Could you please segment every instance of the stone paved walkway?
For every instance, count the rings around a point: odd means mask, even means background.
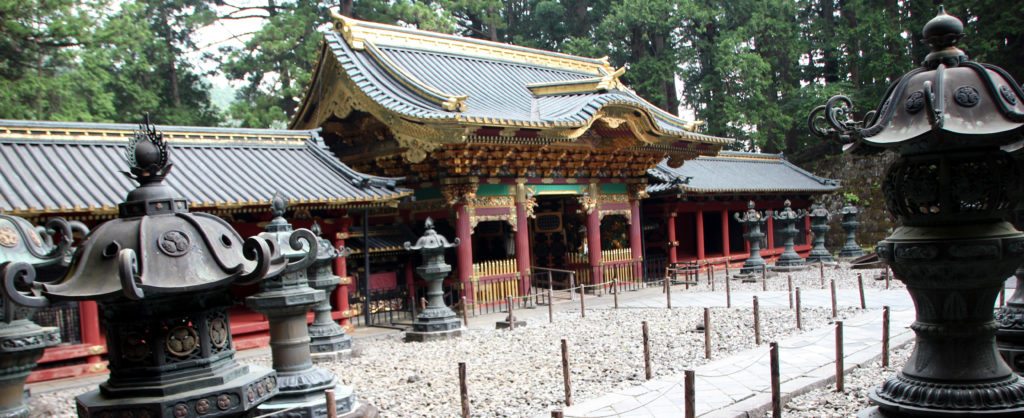
[[[710,362],[696,369],[695,390],[696,415],[704,417],[736,417],[756,416],[758,411],[770,410],[770,369],[768,359],[768,342],[760,347]],[[908,327],[914,318],[913,306],[906,290],[865,290],[868,311],[844,322],[844,367],[849,370],[872,361],[881,354],[881,306],[891,306],[891,348],[912,341],[913,333]],[[684,393],[683,378],[681,374],[652,380],[643,384],[618,391],[563,409],[564,417],[683,417]],[[781,389],[784,400],[828,383],[834,378],[834,327],[824,327],[779,341]],[[752,305],[752,296],[757,294],[761,307],[789,308],[788,292],[735,292],[732,296],[733,307],[748,307]],[[673,306],[725,307],[725,296],[720,293],[693,293],[673,292]],[[830,291],[814,289],[801,292],[803,307],[831,307]],[[839,290],[836,295],[840,306],[859,306],[859,296],[856,290]],[[626,301],[619,305],[625,307],[664,307],[664,299],[643,298]],[[538,418],[551,416],[543,413]]]

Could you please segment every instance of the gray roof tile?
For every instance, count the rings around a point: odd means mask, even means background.
[[[358,173],[339,161],[324,145],[315,131],[295,131],[158,126],[171,148],[170,159],[174,166],[165,183],[196,207],[233,207],[266,204],[276,191],[297,204],[355,205],[397,199],[409,194],[408,190],[396,187],[396,180]],[[123,156],[126,142],[136,127],[132,125],[41,122],[0,120],[0,163],[5,169],[0,171],[0,210],[16,214],[59,213],[116,214],[116,206],[136,185],[121,173],[128,168]]]
[[[784,159],[781,155],[734,152],[722,151],[719,156],[711,157],[702,156],[686,162],[679,168],[670,168],[664,160],[648,172],[651,182],[647,190],[650,194],[681,191],[685,193],[704,194],[737,193],[775,193],[786,192],[827,193],[836,190],[841,186],[837,180],[820,177],[806,171]]]

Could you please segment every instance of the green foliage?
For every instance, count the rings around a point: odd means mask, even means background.
[[[860,198],[855,194],[850,192],[844,192],[843,195],[843,200],[853,205],[855,205],[859,203],[860,202]]]

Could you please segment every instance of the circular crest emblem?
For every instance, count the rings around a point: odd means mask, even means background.
[[[915,91],[908,96],[906,100],[905,105],[906,111],[910,114],[915,114],[924,108],[924,93],[920,91]]]
[[[166,347],[169,353],[179,357],[183,357],[187,356],[193,352],[198,348],[199,341],[197,333],[193,328],[186,326],[178,326],[168,332],[166,339]]]
[[[149,355],[149,349],[144,337],[140,334],[136,333],[128,333],[122,340],[121,348],[122,356],[125,359],[132,362],[138,362],[146,359]]]
[[[964,107],[972,107],[978,104],[980,100],[980,94],[976,88],[969,86],[961,86],[955,91],[954,100],[960,105]]]
[[[178,257],[188,253],[191,247],[191,240],[188,234],[184,232],[176,230],[164,232],[158,240],[158,246],[163,253],[173,257]]]
[[[16,232],[13,228],[8,227],[4,227],[0,228],[0,246],[11,248],[15,246],[19,243],[19,238]]]
[[[1013,91],[1006,85],[1002,85],[999,89],[1000,93],[1005,101],[1012,105],[1017,105],[1017,99]]]
[[[212,345],[216,348],[222,348],[227,344],[228,338],[228,332],[226,322],[222,317],[211,320],[209,325],[210,329],[210,337]]]

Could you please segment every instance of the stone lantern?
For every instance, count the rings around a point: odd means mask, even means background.
[[[331,313],[330,295],[339,285],[341,280],[333,271],[333,264],[336,258],[347,256],[349,252],[347,248],[338,249],[333,247],[330,241],[321,237],[321,230],[319,224],[314,223],[310,229],[318,238],[318,249],[316,261],[310,266],[307,272],[309,286],[325,293],[325,298],[314,307],[314,322],[308,326],[308,331],[311,339],[310,348],[314,361],[327,360],[332,360],[350,355],[352,346],[352,339],[338,323],[332,318]]]
[[[825,241],[826,235],[830,228],[828,223],[831,219],[831,215],[824,205],[817,203],[812,205],[810,210],[807,216],[811,219],[811,229],[814,235],[812,248],[806,261],[810,263],[816,263],[821,262],[826,264],[835,263],[830,251],[825,246]]]
[[[209,214],[189,212],[187,203],[162,182],[169,173],[168,149],[161,136],[146,122],[130,141],[125,157],[132,169],[126,175],[140,183],[119,206],[118,217],[97,227],[76,251],[67,274],[53,282],[34,284],[31,296],[24,296],[15,302],[29,305],[38,301],[37,294],[49,300],[94,300],[98,303],[108,351],[110,378],[97,389],[76,397],[80,417],[150,417],[237,416],[250,413],[255,407],[278,392],[274,371],[264,367],[242,365],[235,361],[227,308],[233,304],[228,289],[230,285],[255,283],[274,267],[269,244],[261,238],[244,239],[224,221]]]
[[[1019,147],[1024,131],[1024,93],[1005,71],[997,67],[970,61],[956,45],[963,36],[963,23],[941,10],[938,15],[926,24],[923,35],[932,50],[921,66],[898,78],[888,90],[877,111],[868,113],[862,121],[853,120],[851,100],[837,95],[811,113],[809,123],[814,133],[840,140],[848,151],[866,153],[894,150],[899,157],[888,169],[882,184],[888,210],[898,218],[900,226],[876,247],[879,257],[893,268],[897,278],[905,282],[916,307],[915,349],[902,371],[868,393],[874,405],[860,416],[904,417],[909,416],[948,417],[971,416],[999,417],[1024,416],[1024,383],[997,352],[992,308],[1003,283],[1024,260],[1024,235],[1005,220],[1019,198],[1022,169],[1005,150]]]
[[[739,224],[746,225],[746,232],[743,236],[748,240],[750,249],[749,254],[740,271],[740,276],[747,276],[759,273],[764,269],[766,264],[761,255],[761,245],[762,239],[766,236],[761,231],[761,226],[764,222],[766,218],[764,214],[754,209],[755,205],[753,201],[748,202],[748,209],[744,214],[736,213],[733,215]]]
[[[4,281],[0,291],[0,417],[28,417],[28,409],[24,402],[27,395],[24,385],[26,378],[46,348],[60,343],[59,329],[55,327],[41,327],[31,320],[36,310],[47,305],[47,300],[32,293],[31,286],[35,279],[38,268],[64,265],[64,258],[70,247],[71,239],[71,228],[63,219],[54,219],[47,223],[49,227],[59,231],[60,240],[57,245],[52,245],[52,240],[40,235],[31,224],[22,218],[0,214],[0,277]]]
[[[444,305],[442,281],[452,271],[451,266],[445,263],[444,256],[446,249],[457,247],[460,241],[457,237],[453,243],[449,243],[445,237],[435,232],[432,219],[428,218],[425,223],[425,232],[413,246],[408,241],[404,245],[406,250],[421,251],[423,265],[416,268],[416,272],[428,283],[427,297],[428,305],[417,317],[413,324],[413,330],[406,332],[406,341],[429,341],[447,339],[461,336],[462,330],[462,323],[453,310]]]
[[[850,259],[860,257],[864,255],[863,250],[856,240],[856,231],[860,223],[858,219],[859,213],[859,209],[850,202],[840,209],[841,217],[841,225],[846,233],[846,238],[844,246],[840,250],[838,255],[842,259]]]
[[[287,208],[287,201],[277,193],[271,200],[272,219],[258,236],[268,241],[276,248],[275,255],[281,257],[287,264],[282,270],[269,274],[267,279],[261,282],[259,292],[246,298],[246,304],[252,309],[265,315],[269,321],[272,364],[277,374],[279,392],[270,400],[259,406],[259,415],[287,411],[288,416],[303,417],[324,417],[328,415],[324,391],[328,389],[335,390],[337,403],[336,410],[338,415],[345,415],[352,411],[354,404],[353,388],[339,385],[335,376],[331,372],[313,364],[310,345],[311,341],[307,326],[307,313],[326,299],[324,291],[311,288],[308,283],[307,271],[318,259],[320,243],[315,235],[307,229],[294,229],[283,217]]]
[[[781,230],[784,237],[784,250],[772,268],[775,271],[794,271],[801,270],[806,268],[805,262],[794,249],[794,244],[795,238],[799,232],[796,223],[802,220],[807,215],[805,210],[801,209],[794,211],[791,207],[791,202],[787,199],[784,203],[784,210],[773,212],[772,217],[783,226]]]

